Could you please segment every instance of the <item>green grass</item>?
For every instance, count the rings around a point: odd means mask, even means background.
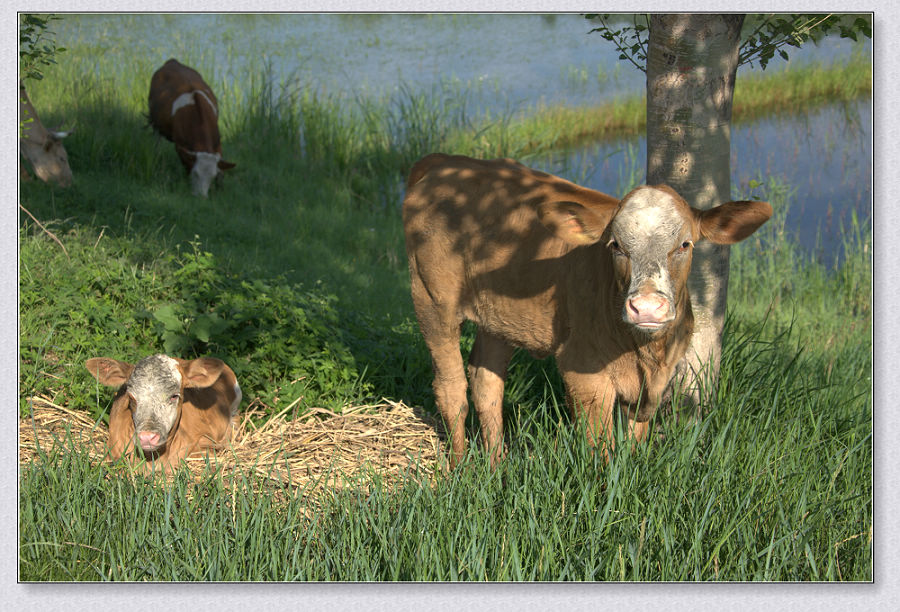
[[[286,501],[255,492],[265,485],[257,475],[237,473],[236,492],[229,491],[212,475],[195,485],[184,477],[166,486],[107,475],[107,468],[91,466],[82,451],[56,452],[24,468],[20,523],[20,578],[27,580],[862,580],[871,579],[871,424],[866,385],[855,378],[868,353],[863,346],[848,348],[839,358],[857,367],[823,372],[821,357],[801,350],[789,331],[768,340],[756,329],[731,336],[725,351],[720,392],[707,417],[695,424],[656,423],[666,439],[633,452],[621,449],[605,467],[587,449],[583,436],[558,417],[553,396],[522,407],[512,415],[514,433],[508,459],[492,474],[482,453],[470,453],[471,463],[429,486],[411,478],[392,490],[375,478],[363,475],[356,487],[320,499],[310,516],[303,493],[285,491]]]
[[[517,158],[603,140],[614,140],[643,132],[646,126],[646,102],[642,95],[618,99],[589,108],[561,106],[529,108],[514,116],[489,117],[479,124],[474,140],[468,130],[452,134],[449,142],[451,150],[463,150],[475,156],[488,157],[507,155]],[[855,53],[848,60],[827,66],[812,63],[777,72],[751,71],[741,72],[736,82],[733,106],[733,122],[737,124],[754,120],[774,112],[789,113],[803,112],[820,105],[854,100],[871,93],[872,83],[871,59]]]
[[[196,483],[183,476],[166,485],[91,464],[82,448],[44,449],[42,457],[21,467],[19,509],[21,580],[870,580],[872,575],[871,229],[856,220],[846,229],[843,260],[826,263],[804,253],[783,226],[792,195],[784,185],[765,183],[756,194],[771,200],[779,216],[732,252],[730,298],[720,384],[716,399],[697,423],[658,417],[655,431],[666,436],[631,453],[623,443],[608,466],[597,462],[562,408],[562,387],[552,359],[513,358],[506,402],[510,453],[495,473],[488,470],[482,452],[470,452],[471,464],[427,486],[412,477],[392,489],[375,476],[362,476],[357,486],[312,501],[301,491],[260,491],[272,485],[251,471],[236,473],[230,490],[212,473]],[[20,412],[28,414],[27,396],[39,394],[102,419],[113,395],[91,378],[81,363],[98,354],[130,359],[161,351],[222,356],[236,371],[248,400],[258,398],[266,416],[295,401],[297,414],[313,406],[339,407],[385,396],[430,408],[431,366],[412,314],[399,214],[403,173],[419,155],[458,143],[458,152],[515,155],[545,137],[521,135],[511,117],[499,146],[472,128],[455,100],[406,88],[388,100],[342,101],[274,80],[262,64],[241,90],[202,53],[183,57],[208,75],[221,100],[224,154],[239,164],[207,201],[193,198],[170,143],[156,141],[144,124],[145,85],[155,67],[138,58],[70,48],[62,64],[29,91],[46,125],[75,120],[80,127],[67,143],[76,183],[64,192],[36,182],[22,184],[20,202],[62,240],[68,254],[24,217],[20,231]]]

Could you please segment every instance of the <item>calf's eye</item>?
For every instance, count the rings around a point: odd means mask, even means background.
[[[680,249],[681,251],[685,251],[689,249],[689,248],[693,246],[693,242],[689,240],[688,240],[686,241],[685,241],[681,244]]]
[[[613,253],[617,255],[624,255],[624,253],[620,247],[619,243],[614,239],[607,242],[607,247],[610,248]]]
[[[180,398],[179,394],[174,394],[170,396],[169,400],[172,402],[177,402]]]

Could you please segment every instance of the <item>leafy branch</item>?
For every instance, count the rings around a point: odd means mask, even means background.
[[[31,14],[22,14],[20,21],[19,38],[20,78],[24,79],[29,78],[40,81],[43,77],[43,68],[57,63],[55,57],[67,49],[57,46],[54,32],[48,29],[51,22],[62,18],[52,15],[42,16]]]
[[[738,65],[751,64],[756,60],[764,70],[777,51],[781,58],[787,60],[788,56],[784,46],[800,47],[804,43],[810,41],[817,42],[834,30],[839,30],[841,38],[848,38],[857,41],[859,32],[871,39],[871,27],[868,21],[862,17],[857,17],[848,26],[846,16],[831,14],[806,15],[802,14],[782,15],[769,14],[763,17],[753,32],[745,38],[741,45]]]
[[[632,21],[633,25],[623,27],[619,29],[614,29],[609,20],[609,14],[586,14],[587,19],[599,21],[600,26],[589,31],[589,33],[598,32],[604,39],[613,43],[619,52],[619,59],[629,61],[642,72],[646,72],[647,43],[649,32],[649,16],[645,14],[635,14]]]
[[[783,59],[788,60],[787,46],[798,47],[811,40],[815,43],[836,30],[842,38],[858,39],[859,33],[871,39],[871,20],[865,16],[856,16],[829,14],[768,14],[754,17],[755,27],[743,40],[740,47],[738,65],[758,63],[764,70],[776,53]],[[646,73],[646,60],[649,35],[649,15],[633,15],[632,24],[616,28],[612,25],[608,14],[586,14],[585,18],[601,24],[588,33],[598,32],[604,39],[613,43],[619,53],[619,59],[627,60],[640,70]]]

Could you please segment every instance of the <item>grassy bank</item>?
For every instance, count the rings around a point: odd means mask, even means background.
[[[454,147],[464,148],[474,146],[474,154],[487,157],[501,155],[500,151],[513,151],[512,157],[540,153],[602,140],[613,140],[642,133],[646,126],[646,103],[644,97],[632,97],[589,108],[576,108],[561,106],[531,109],[516,119],[495,118],[484,123],[478,131],[478,136],[472,143],[469,133],[463,132],[450,140]],[[752,71],[741,72],[736,82],[733,106],[733,123],[738,124],[775,113],[803,113],[820,105],[851,101],[872,93],[872,70],[870,60],[855,54],[849,60],[827,66],[816,64],[802,65],[778,72]]]
[[[659,441],[599,466],[561,408],[561,385],[552,362],[514,357],[507,401],[511,446],[508,460],[493,474],[476,452],[469,468],[424,485],[414,478],[390,489],[375,477],[316,501],[295,490],[274,490],[257,470],[236,471],[231,489],[211,475],[196,482],[184,476],[165,486],[120,476],[90,462],[83,449],[53,450],[21,468],[19,576],[25,580],[426,580],[868,580],[871,576],[871,231],[859,223],[848,229],[845,258],[839,266],[822,265],[799,249],[783,226],[783,215],[733,251],[729,317],[718,397],[697,424],[658,419]],[[353,105],[272,80],[262,65],[241,88],[203,54],[183,58],[206,73],[220,97],[225,154],[239,164],[207,201],[193,198],[170,143],[157,142],[143,123],[146,80],[154,67],[138,57],[72,55],[30,92],[46,124],[75,120],[80,127],[67,143],[76,184],[65,192],[32,181],[21,186],[21,202],[64,242],[66,252],[24,217],[20,231],[21,411],[27,413],[26,397],[40,393],[58,404],[104,419],[112,396],[83,370],[83,359],[101,354],[132,360],[153,352],[220,356],[232,365],[263,418],[290,406],[298,413],[386,397],[429,408],[431,367],[412,315],[398,209],[404,171],[420,155],[458,142],[457,151],[480,155],[488,131],[461,132],[467,121],[452,102],[407,89],[387,101],[362,100]],[[516,154],[546,136],[524,136],[509,122],[495,154]],[[755,195],[769,199],[781,216],[792,203],[788,187],[768,182]]]

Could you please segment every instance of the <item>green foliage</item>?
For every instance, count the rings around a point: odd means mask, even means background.
[[[100,390],[81,365],[89,357],[109,356],[132,361],[160,352],[184,358],[206,355],[221,357],[235,370],[248,399],[258,398],[265,414],[296,402],[295,415],[311,405],[340,409],[349,399],[364,399],[371,390],[347,345],[348,326],[343,323],[334,298],[320,287],[311,292],[277,277],[270,279],[245,279],[223,272],[212,254],[203,250],[198,240],[190,242],[186,251],[179,249],[139,264],[129,260],[138,257],[127,241],[105,238],[94,243],[82,232],[68,235],[69,258],[45,238],[23,234],[21,294],[22,326],[21,343],[22,374],[20,384],[23,411],[28,408],[24,398],[38,393],[54,397],[61,393],[70,404],[90,409],[96,419],[102,416],[113,393]]]
[[[759,22],[751,32],[743,36],[738,65],[752,64],[754,60],[759,62],[760,67],[764,69],[777,52],[782,59],[787,60],[789,55],[783,47],[787,46],[798,47],[807,42],[817,42],[833,31],[839,32],[842,38],[848,38],[857,41],[859,33],[871,39],[871,16],[850,16],[838,14],[773,14],[760,16]]]
[[[60,16],[50,15],[44,16],[32,14],[21,14],[19,28],[19,61],[20,78],[28,78],[36,80],[42,80],[44,68],[57,64],[55,56],[66,51],[66,48],[57,46],[55,35],[49,28],[52,21],[61,20]]]
[[[850,16],[843,14],[765,14],[748,16],[742,36],[738,66],[757,62],[764,70],[776,53],[786,61],[789,56],[784,46],[798,47],[807,42],[817,42],[832,32],[838,32],[842,38],[849,38],[856,41],[861,34],[871,39],[871,19],[869,15]],[[620,25],[620,19],[611,20],[609,14],[586,14],[585,18],[601,23],[589,32],[598,32],[603,39],[613,43],[619,53],[619,59],[628,61],[641,71],[645,72],[650,25],[649,16],[637,14],[632,16],[632,25]]]
[[[301,399],[312,400],[339,409],[350,398],[366,397],[368,385],[358,385],[361,374],[346,344],[346,335],[336,308],[336,297],[325,292],[320,287],[310,293],[297,285],[289,285],[284,278],[246,280],[222,273],[212,254],[201,249],[199,238],[190,243],[191,251],[166,257],[173,271],[165,302],[153,308],[154,329],[161,339],[164,352],[171,355],[196,356],[211,354],[225,358],[249,388],[257,391],[264,405],[280,408],[279,404]],[[304,384],[292,388],[298,381]]]

